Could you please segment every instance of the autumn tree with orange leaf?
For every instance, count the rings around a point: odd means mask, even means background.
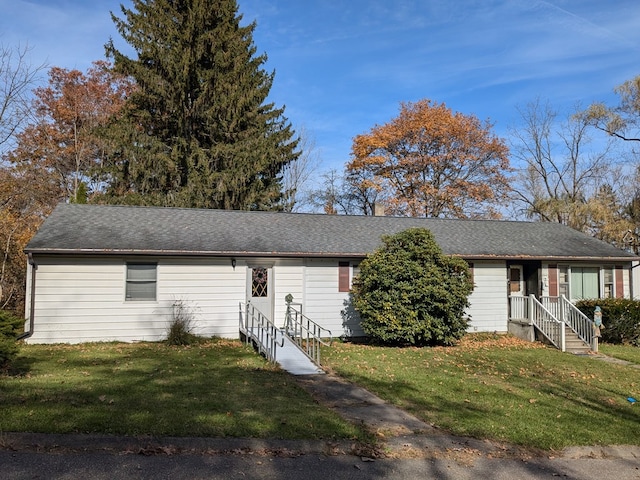
[[[399,115],[386,124],[373,127],[369,133],[355,136],[352,147],[352,159],[347,165],[347,177],[359,179],[354,186],[363,190],[372,189],[378,192],[388,212],[395,215],[423,217],[474,218],[496,218],[500,216],[499,207],[506,201],[509,185],[506,174],[510,171],[507,146],[503,140],[492,134],[490,122],[481,122],[477,117],[452,111],[444,105],[425,99],[414,103],[402,103]]]
[[[85,189],[96,190],[101,179],[99,169],[104,159],[106,146],[100,132],[122,108],[126,98],[133,88],[132,82],[125,77],[113,73],[108,62],[96,61],[87,73],[55,67],[50,70],[48,86],[36,88],[33,109],[36,115],[35,121],[29,125],[17,137],[17,148],[7,155],[7,160],[11,163],[52,175],[56,178],[57,191],[51,192],[52,201],[56,202],[63,199],[81,202],[85,201]]]
[[[82,202],[86,200],[87,186],[90,193],[99,193],[102,179],[99,168],[105,154],[106,146],[100,131],[119,111],[132,86],[128,80],[110,72],[107,62],[96,62],[87,73],[54,67],[49,71],[49,86],[36,89],[31,110],[34,114],[33,121],[15,136],[16,147],[5,155],[0,166],[0,308],[23,313],[24,305],[26,260],[23,249],[43,220],[60,200]]]

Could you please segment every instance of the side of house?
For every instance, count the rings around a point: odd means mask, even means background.
[[[194,332],[201,335],[239,338],[239,312],[245,302],[250,301],[279,326],[284,324],[286,308],[285,296],[292,294],[295,301],[302,304],[305,314],[331,331],[335,335],[362,335],[358,324],[346,325],[342,312],[347,308],[349,293],[340,289],[339,273],[343,260],[289,259],[258,258],[238,259],[227,257],[82,256],[34,255],[36,281],[32,283],[33,268],[28,271],[27,298],[33,298],[34,331],[28,343],[73,343],[103,341],[155,341],[164,339],[174,313],[174,305],[180,301],[193,316]],[[353,277],[353,264],[348,261],[349,287]],[[26,317],[30,319],[32,306],[28,301]]]

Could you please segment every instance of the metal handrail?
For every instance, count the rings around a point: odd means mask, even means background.
[[[571,327],[581,340],[591,347],[594,345],[594,322],[582,312],[570,301],[563,295],[559,297],[541,297],[542,302],[548,310],[555,314],[556,317]]]
[[[295,304],[291,302],[287,302],[287,307],[285,321],[284,334],[304,353],[317,365],[320,366],[320,349],[321,345],[329,346],[332,341],[332,335],[331,331],[321,326],[302,314],[301,304]],[[299,311],[294,306],[301,306]],[[323,340],[328,338],[328,341]]]
[[[245,336],[245,341],[248,345],[253,340],[259,353],[264,355],[267,360],[272,362],[276,362],[276,348],[284,346],[284,338],[281,334],[280,329],[255,307],[250,302],[246,302],[244,312],[242,302],[239,303],[239,316],[240,330]]]

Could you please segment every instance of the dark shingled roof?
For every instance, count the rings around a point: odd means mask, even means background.
[[[382,234],[391,234],[413,227],[423,227],[431,230],[444,252],[470,259],[493,258],[512,258],[629,261],[638,257],[559,224],[505,221],[409,218],[401,217],[347,216],[330,215],[145,207],[61,204],[54,210],[25,249],[29,253],[86,253],[184,255],[221,255],[361,257],[380,247]]]

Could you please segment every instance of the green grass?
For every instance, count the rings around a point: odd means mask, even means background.
[[[598,348],[600,353],[616,358],[624,360],[640,365],[640,347],[636,347],[629,345],[600,344]]]
[[[236,341],[212,340],[197,345],[174,347],[159,343],[124,344],[114,343],[75,345],[23,346],[14,373],[0,377],[0,432],[89,433],[166,436],[198,436],[276,438],[362,438],[362,431],[342,420],[333,412],[320,406],[287,374],[268,364],[251,349]]]
[[[212,340],[197,345],[173,347],[161,343],[60,345],[23,345],[14,373],[0,377],[0,432],[93,433],[163,436],[216,436],[295,439],[334,438],[371,439],[367,434],[316,403],[290,376],[265,362],[251,349],[236,341]],[[625,400],[630,396],[640,398],[640,369],[567,354],[535,344],[524,343],[507,336],[470,335],[456,348],[389,348],[337,343],[323,351],[323,362],[340,375],[362,385],[421,418],[455,434],[499,440],[532,447],[556,449],[572,445],[639,444],[640,407]],[[601,345],[601,352],[640,364],[639,348]]]
[[[440,348],[389,348],[339,343],[323,351],[324,363],[340,375],[371,390],[383,398],[411,412],[420,418],[455,434],[496,440],[545,449],[558,449],[573,445],[639,444],[640,408],[626,401],[629,396],[640,398],[640,369],[611,364],[586,357],[564,354],[554,349],[519,341],[510,336],[468,336],[458,347]]]

